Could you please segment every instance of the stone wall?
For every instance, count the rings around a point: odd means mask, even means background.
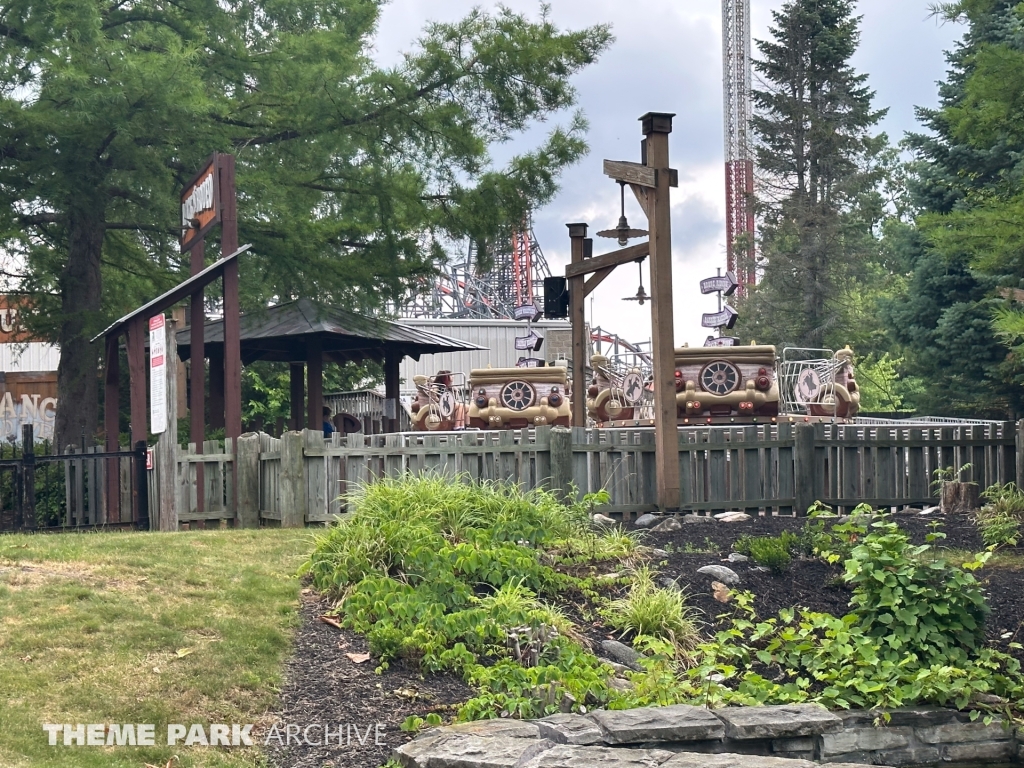
[[[596,711],[588,715],[558,714],[537,721],[491,720],[433,729],[395,751],[395,759],[405,768],[814,768],[820,762],[837,768],[865,765],[918,768],[937,766],[972,768],[1018,765],[1019,745],[1016,731],[999,722],[970,721],[968,714],[937,708],[894,709],[884,725],[875,712],[831,712],[814,705],[735,707],[712,710],[679,705],[618,711]]]

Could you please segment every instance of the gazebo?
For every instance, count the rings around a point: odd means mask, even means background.
[[[290,366],[291,427],[302,427],[303,400],[306,402],[305,426],[313,430],[322,426],[323,392],[323,366],[325,362],[342,363],[372,360],[383,363],[385,377],[386,413],[389,431],[397,431],[399,400],[399,366],[402,359],[408,356],[418,360],[423,354],[484,349],[475,344],[409,327],[396,322],[373,318],[336,308],[318,307],[305,298],[240,316],[240,347],[243,366],[258,361],[288,362]],[[216,371],[223,372],[224,367],[213,362],[223,360],[224,340],[224,322],[220,320],[205,323],[203,354],[211,359],[211,377]],[[189,360],[191,352],[191,328],[186,328],[176,333],[179,359]],[[211,396],[223,391],[223,387],[211,382]],[[212,403],[211,414],[223,414],[223,408]]]

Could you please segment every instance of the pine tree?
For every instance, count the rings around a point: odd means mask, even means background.
[[[459,23],[429,25],[415,49],[397,66],[380,69],[371,58],[373,39],[383,0],[227,0],[218,3],[100,0],[25,0],[0,8],[0,250],[23,262],[22,287],[34,296],[37,328],[61,345],[57,439],[60,446],[94,433],[97,423],[97,348],[87,340],[108,322],[188,273],[178,252],[177,192],[213,150],[237,155],[240,241],[256,246],[242,270],[243,304],[258,306],[270,298],[303,295],[362,310],[380,306],[413,279],[428,274],[445,238],[469,235],[483,240],[504,222],[520,220],[525,207],[552,197],[560,171],[584,153],[582,116],[553,131],[536,150],[513,159],[504,170],[491,166],[488,149],[575,103],[570,77],[597,58],[612,39],[606,26],[561,32],[546,15],[534,20],[498,7],[494,12],[474,11]]]
[[[855,72],[849,63],[859,43],[859,18],[854,16],[852,0],[790,0],[772,14],[771,39],[757,42],[760,58],[754,65],[763,87],[754,92],[755,114],[752,125],[756,140],[762,281],[743,305],[743,331],[760,340],[817,348],[843,337],[844,316],[848,314],[851,284],[869,251],[878,246],[871,229],[881,215],[881,198],[873,191],[881,175],[876,162],[886,144],[885,136],[872,137],[869,132],[885,113],[872,109],[873,92],[866,86],[866,76]]]

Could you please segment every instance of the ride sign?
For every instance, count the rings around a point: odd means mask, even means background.
[[[715,313],[704,313],[702,319],[702,326],[706,328],[724,328],[731,329],[735,324],[739,314],[730,305],[724,305],[723,309],[719,312]]]
[[[191,249],[210,229],[221,222],[220,195],[217,157],[215,153],[200,172],[184,188],[181,195],[181,234],[180,249],[182,253]]]
[[[726,275],[720,275],[702,280],[700,284],[702,294],[708,294],[716,292],[720,292],[725,296],[729,296],[733,294],[738,287],[738,283],[733,272],[726,272]]]

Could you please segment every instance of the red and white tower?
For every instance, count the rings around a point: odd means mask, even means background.
[[[754,190],[754,170],[753,155],[749,138],[751,114],[751,87],[752,79],[751,56],[750,0],[723,0],[723,70],[725,127],[727,247],[727,268],[736,275],[740,295],[746,294],[746,287],[756,283],[753,198]]]

